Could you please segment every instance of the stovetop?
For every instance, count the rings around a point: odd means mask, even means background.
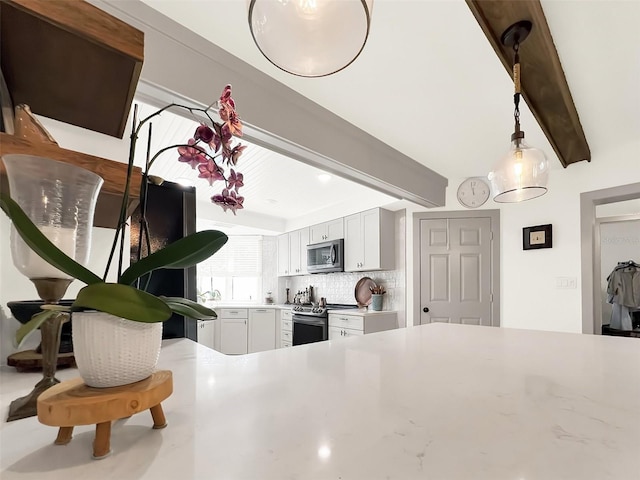
[[[353,309],[358,309],[357,305],[349,304],[327,304],[325,307],[315,306],[311,304],[297,304],[292,307],[293,313],[302,315],[322,317],[327,317],[330,310]]]

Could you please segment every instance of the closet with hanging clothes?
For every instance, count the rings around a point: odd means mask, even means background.
[[[632,336],[640,337],[640,264],[630,260],[629,261],[619,262],[607,278],[607,301],[612,304],[611,320],[609,325],[603,325],[602,330],[602,334]]]

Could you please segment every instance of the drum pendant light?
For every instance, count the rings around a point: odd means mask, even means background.
[[[515,130],[511,137],[511,147],[509,151],[497,164],[488,177],[491,182],[495,202],[504,203],[518,202],[539,197],[547,192],[548,166],[548,161],[545,155],[541,150],[528,146],[524,141],[524,132],[520,130],[519,116],[520,118],[519,103],[521,95],[519,49],[520,43],[526,39],[532,28],[531,21],[521,21],[509,27],[502,35],[501,40],[503,45],[514,48],[514,59],[513,74],[515,90],[514,99],[515,108],[514,110]]]
[[[286,72],[303,77],[320,77],[330,75],[344,69],[356,59],[364,47],[369,33],[373,0],[248,0],[248,22],[254,40],[261,53],[273,64]]]

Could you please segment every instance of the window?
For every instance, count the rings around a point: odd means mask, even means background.
[[[210,303],[214,301],[233,302],[258,302],[261,297],[262,277],[262,236],[229,236],[228,242],[210,258],[197,265],[198,293],[200,301],[204,303]]]

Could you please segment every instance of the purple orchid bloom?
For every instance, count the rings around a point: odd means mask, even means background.
[[[211,197],[213,203],[221,206],[226,213],[227,208],[232,211],[236,216],[236,210],[245,208],[243,206],[244,197],[238,196],[235,191],[230,191],[226,188],[222,190],[221,194],[217,194]]]
[[[213,140],[214,134],[213,130],[206,124],[202,123],[196,130],[194,137],[195,140],[200,140],[205,143],[208,144]]]
[[[219,151],[222,145],[223,150],[230,150],[230,144],[232,139],[232,135],[228,128],[226,124],[214,132],[213,140],[210,144],[211,148],[213,148],[216,153]]]
[[[236,170],[232,169],[230,171],[229,177],[227,181],[228,187],[229,190],[235,189],[236,192],[238,192],[239,188],[244,186],[243,179],[243,174],[235,171]]]
[[[192,146],[196,144],[196,140],[192,138],[188,140],[188,146],[182,146],[178,147],[178,152],[180,156],[178,160],[184,163],[189,163],[193,170],[198,165],[207,161],[206,157],[203,155],[203,151],[200,147]]]
[[[219,104],[219,113],[220,117],[225,123],[232,135],[238,136],[242,136],[242,124],[235,110],[235,103],[231,95],[231,85],[226,85],[220,97]]]
[[[229,158],[229,162],[235,166],[237,163],[239,158],[247,147],[246,145],[238,144],[230,151]]]
[[[223,180],[224,176],[220,170],[220,169],[212,159],[207,159],[207,162],[202,164],[198,165],[198,169],[200,173],[197,177],[208,179],[210,186],[217,180]]]

